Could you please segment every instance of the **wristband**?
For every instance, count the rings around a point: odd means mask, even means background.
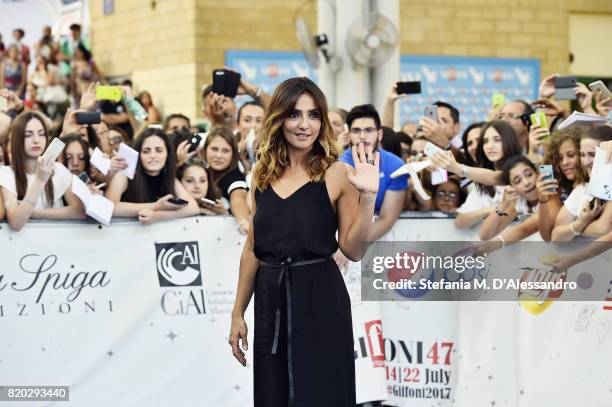
[[[462,164],[461,167],[461,174],[460,174],[462,178],[468,178],[468,168],[467,166]]]
[[[581,235],[581,232],[576,232],[574,228],[574,223],[577,221],[572,221],[574,222],[571,222],[569,226],[570,230],[573,234],[574,236],[578,236]]]
[[[506,242],[502,235],[501,234],[496,236],[495,235],[494,239],[498,239],[500,240],[502,245],[501,247],[504,248],[506,243]]]
[[[262,87],[258,87],[253,98],[256,99],[260,96],[262,91],[261,88]]]

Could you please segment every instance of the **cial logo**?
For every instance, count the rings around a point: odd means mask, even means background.
[[[202,286],[198,241],[189,242],[155,243],[156,255],[156,263],[159,281],[161,287],[189,286]]]

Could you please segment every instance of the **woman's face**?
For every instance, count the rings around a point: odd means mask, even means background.
[[[313,97],[308,93],[303,93],[298,99],[294,108],[284,120],[283,125],[283,134],[285,139],[291,148],[298,150],[310,150],[317,139],[321,128],[322,120],[320,110],[316,105]]]
[[[25,130],[24,148],[26,157],[35,159],[39,157],[43,152],[46,146],[46,134],[42,123],[37,119],[33,118],[28,121]]]
[[[18,61],[18,57],[19,55],[18,51],[16,47],[10,47],[8,51],[8,58],[14,61]]]
[[[558,165],[559,169],[568,180],[574,181],[576,177],[576,173],[578,166],[579,153],[576,148],[574,144],[571,140],[564,140],[559,147],[559,161]]]
[[[202,198],[205,197],[208,191],[208,179],[206,171],[202,167],[198,165],[192,165],[185,170],[182,178],[180,182],[186,190],[192,197],[198,201]]]
[[[447,213],[455,213],[459,205],[460,193],[459,187],[456,183],[452,182],[446,182],[437,186],[434,198],[434,206],[436,210],[441,211]]]
[[[42,56],[38,56],[36,59],[37,68],[38,67],[40,67],[45,68],[46,66],[45,60]]]
[[[264,114],[264,110],[262,107],[255,105],[247,105],[242,108],[240,115],[240,120],[238,124],[240,133],[244,137],[246,137],[251,129],[253,128],[258,135],[263,123]]]
[[[80,49],[76,48],[75,53],[74,52],[75,59],[80,60],[84,60],[85,58],[83,53]]]
[[[476,153],[479,137],[480,139],[481,128],[474,128],[469,131],[467,135],[467,150],[474,163],[476,160]]]
[[[528,201],[532,202],[538,199],[536,187],[537,175],[536,171],[529,166],[523,163],[519,163],[512,168],[509,173],[510,185],[515,189],[517,193]]]
[[[85,171],[86,165],[84,157],[84,152],[80,143],[73,140],[66,148],[66,165],[69,171],[74,174],[78,176],[81,172]]]
[[[166,163],[168,153],[163,140],[157,136],[150,136],[144,140],[140,154],[141,161],[144,171],[149,175],[154,176],[158,175],[164,167]]]
[[[411,155],[414,159],[415,158],[420,155],[422,156],[426,143],[427,145],[427,140],[423,139],[417,139],[415,140],[414,140],[412,145],[411,148]]]
[[[345,131],[344,122],[341,117],[337,112],[333,112],[332,111],[328,112],[328,118],[331,124],[333,131],[335,137],[338,138],[338,137],[341,133]]]
[[[495,128],[489,127],[485,132],[483,136],[483,149],[484,153],[488,160],[495,164],[499,162],[503,159],[503,147],[501,135],[499,133]]]
[[[141,100],[142,104],[146,106],[150,106],[151,104],[151,99],[149,94],[145,92],[141,96]]]
[[[230,166],[233,156],[232,147],[224,138],[217,136],[212,139],[209,144],[206,151],[206,160],[211,168],[215,171],[219,172],[224,171]]]
[[[581,164],[583,168],[585,168],[588,174],[590,178],[593,163],[595,155],[595,149],[599,146],[600,142],[596,140],[589,138],[583,138],[580,143],[580,154]]]

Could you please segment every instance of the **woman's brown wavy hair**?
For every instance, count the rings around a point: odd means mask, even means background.
[[[307,93],[312,96],[319,111],[321,126],[318,137],[313,146],[307,167],[307,171],[312,181],[318,182],[324,179],[325,172],[330,165],[338,159],[339,151],[335,141],[332,128],[328,118],[328,108],[324,94],[316,84],[306,77],[287,79],[276,88],[264,117],[260,144],[256,154],[257,162],[254,171],[254,181],[257,188],[262,191],[278,180],[289,165],[289,159],[287,143],[283,134],[283,127],[284,121],[294,109],[297,101],[302,94]]]
[[[559,182],[560,189],[569,192],[585,178],[586,174],[581,165],[580,154],[580,140],[586,135],[587,131],[583,128],[575,126],[560,130],[558,130],[552,133],[549,145],[544,158],[544,162],[553,166],[554,176]],[[574,146],[578,155],[576,173],[576,179],[572,181],[566,178],[560,168],[561,160],[559,152],[560,146],[566,141],[570,141]]]

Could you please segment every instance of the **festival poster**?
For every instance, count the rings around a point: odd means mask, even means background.
[[[422,94],[412,95],[400,99],[399,106],[400,123],[417,123],[423,115],[424,107],[436,101],[445,101],[456,107],[460,112],[460,121],[464,127],[470,123],[486,120],[492,106],[493,93],[502,93],[507,101],[522,99],[529,101],[537,99],[540,76],[540,62],[536,59],[520,59],[438,56],[422,56],[402,55],[400,59],[400,75],[402,81],[421,81]]]

